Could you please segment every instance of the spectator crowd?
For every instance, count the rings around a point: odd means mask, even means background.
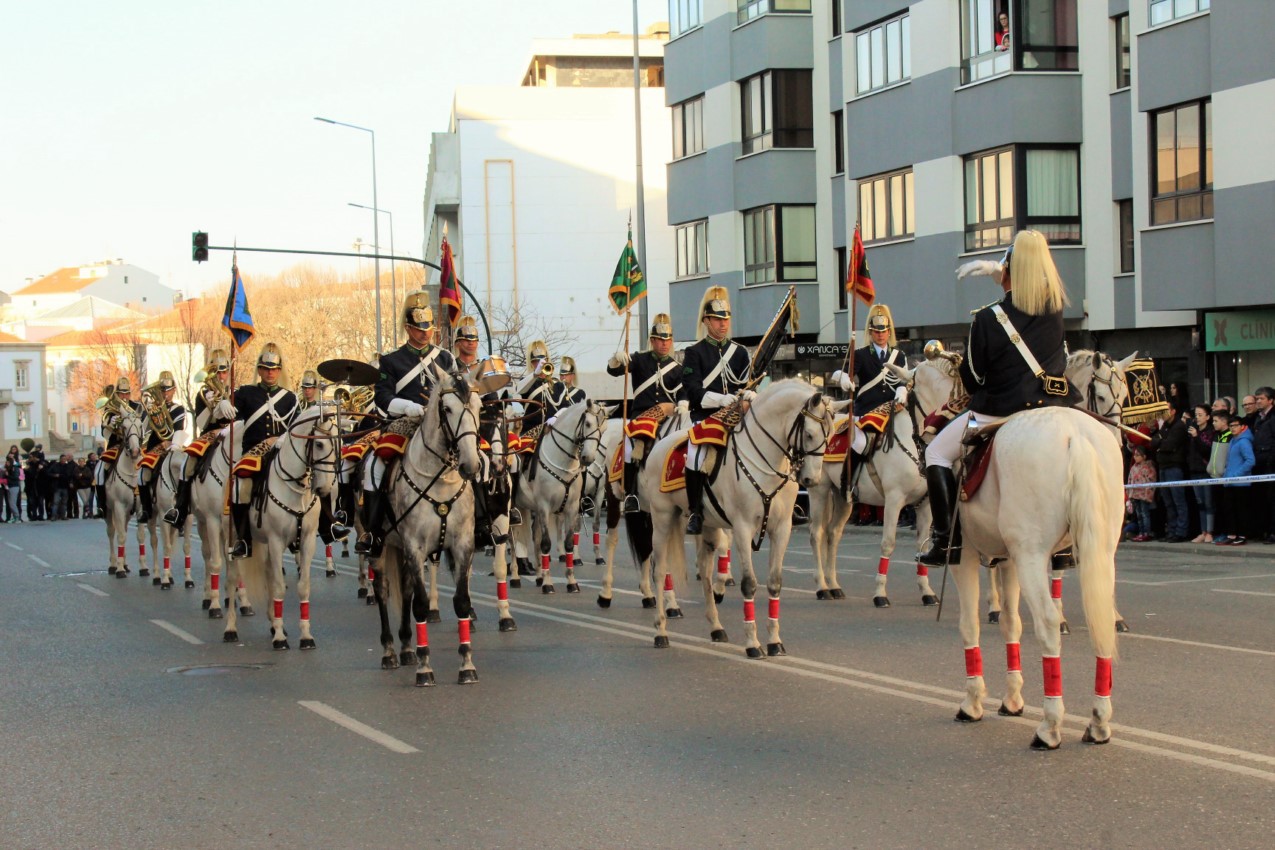
[[[93,485],[95,468],[99,461],[95,451],[77,459],[70,453],[64,453],[51,460],[46,455],[41,444],[36,444],[25,456],[16,445],[11,445],[0,469],[0,522],[51,521],[100,517],[101,512]]]

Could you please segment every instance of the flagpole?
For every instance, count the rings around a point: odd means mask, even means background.
[[[234,471],[236,460],[233,452],[234,446],[233,432],[235,419],[232,415],[228,426],[227,439],[227,453],[229,460],[229,468],[222,509],[222,523],[224,535],[223,544],[223,552],[229,552],[232,546],[233,522],[225,522],[226,510],[232,498],[235,478]],[[226,328],[231,338],[229,386],[229,401],[233,406],[236,380],[236,358],[238,345],[232,328]],[[239,277],[237,266],[237,251],[232,256],[232,303],[237,303],[237,292]],[[234,604],[234,590],[230,592],[231,604]],[[215,421],[215,412],[210,412],[210,421]]]
[[[854,247],[859,237],[859,223],[856,222],[850,254],[849,284],[851,305],[851,322],[846,364],[847,372],[852,383],[855,378],[854,362],[856,343],[857,317],[857,306],[859,298],[857,290],[858,276],[858,258]],[[848,487],[853,481],[853,450],[848,448],[846,454],[846,472],[845,479]],[[855,396],[852,392],[849,412],[850,426],[850,441],[852,445],[855,425],[854,408]]]
[[[636,200],[638,222],[637,231],[637,255],[638,264],[643,270],[647,269],[645,250],[645,223],[642,143],[641,102],[640,67],[638,23],[638,0],[633,0],[633,49],[636,171],[635,178]],[[639,306],[639,316],[640,324],[645,327],[648,323],[646,298]],[[626,330],[626,353],[628,352],[627,335]]]

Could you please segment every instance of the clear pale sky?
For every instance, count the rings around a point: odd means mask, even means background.
[[[396,252],[420,256],[425,182],[431,133],[447,130],[453,91],[459,85],[517,85],[529,57],[531,39],[632,30],[632,0],[199,0],[46,0],[4,4],[4,48],[0,56],[0,290],[13,291],[58,268],[117,258],[159,274],[161,282],[192,295],[228,281],[230,254],[213,251],[209,262],[198,266],[190,260],[190,232],[206,230],[213,245],[349,250],[356,238],[373,243],[372,212],[348,207],[348,201],[372,206],[371,139],[369,133],[315,122],[318,115],[375,129],[378,205],[392,214]],[[239,266],[250,286],[253,274],[273,274],[303,258],[241,253]],[[639,27],[667,18],[667,0],[638,0]],[[357,259],[313,259],[353,273]],[[385,254],[390,248],[389,217],[381,215],[380,237]]]

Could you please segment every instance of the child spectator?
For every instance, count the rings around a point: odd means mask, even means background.
[[[1135,542],[1144,542],[1152,538],[1152,508],[1155,500],[1154,489],[1133,487],[1130,491],[1130,498],[1133,509],[1137,533],[1131,538]],[[1155,466],[1147,457],[1147,449],[1142,446],[1134,446],[1133,451],[1133,462],[1130,468],[1128,483],[1132,485],[1139,485],[1155,483],[1157,479]]]

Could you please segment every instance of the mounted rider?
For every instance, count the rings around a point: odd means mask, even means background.
[[[176,432],[186,430],[187,414],[184,406],[174,400],[177,387],[174,377],[170,371],[162,371],[156,384],[162,396],[162,403],[167,413],[167,422],[163,421],[163,413],[152,417],[148,411],[147,416],[151,429],[144,447],[144,454],[139,464],[138,475],[138,492],[141,503],[141,511],[138,516],[138,523],[145,523],[150,519],[154,501],[155,469],[163,454],[171,444],[172,437]],[[152,388],[146,387],[143,392],[150,392]],[[167,431],[168,437],[162,436]]]
[[[569,356],[562,356],[559,361],[558,380],[554,385],[552,390],[553,406],[555,412],[588,400],[586,392],[581,388],[577,386],[577,371],[576,364],[573,358]]]
[[[849,448],[857,454],[864,455],[868,449],[868,437],[864,430],[870,430],[877,434],[882,434],[889,419],[889,405],[895,403],[902,404],[906,402],[907,390],[902,380],[889,366],[907,368],[906,356],[897,346],[895,327],[889,307],[878,302],[870,308],[864,328],[870,342],[854,352],[853,376],[838,370],[832,374],[832,381],[854,398],[853,410],[854,422]]]
[[[356,552],[378,558],[383,548],[386,496],[382,488],[385,470],[389,461],[403,454],[411,437],[420,426],[434,381],[434,366],[450,373],[457,367],[451,353],[433,344],[436,332],[428,290],[418,289],[406,294],[400,314],[400,321],[405,331],[406,341],[401,347],[380,357],[380,377],[375,386],[375,405],[388,415],[389,421],[375,445],[372,458],[364,466],[363,533],[356,544]]]
[[[218,402],[224,398],[228,385],[230,366],[229,356],[224,349],[213,349],[203,372],[203,385],[196,394],[194,408],[194,433],[198,437],[183,449],[186,456],[178,481],[173,508],[166,512],[162,520],[179,529],[183,527],[190,510],[192,481],[200,460],[230,420],[219,417],[214,411]]]
[[[243,456],[234,467],[234,484],[231,511],[237,539],[230,553],[231,559],[250,557],[252,550],[250,509],[255,477],[262,469],[262,458],[289,426],[297,410],[297,395],[279,385],[283,364],[281,350],[271,341],[264,345],[257,360],[258,383],[236,388],[234,395],[235,421],[243,423]]]
[[[672,415],[678,403],[687,397],[684,389],[682,360],[673,354],[673,331],[671,317],[666,313],[659,313],[653,318],[649,335],[650,349],[646,351],[618,352],[609,359],[607,373],[614,376],[625,375],[626,365],[633,396],[629,403],[630,411],[641,411],[625,423],[624,464],[623,480],[625,495],[623,510],[626,514],[638,513],[640,509],[637,493],[639,472],[650,448],[654,443],[660,423]]]
[[[707,290],[701,302],[700,313],[699,341],[685,350],[683,361],[683,387],[695,425],[690,432],[685,477],[690,514],[686,534],[702,534],[703,515],[702,508],[704,486],[716,457],[716,450],[725,446],[727,434],[738,424],[756,393],[746,387],[750,377],[751,357],[747,348],[730,339],[731,313],[728,292],[724,287],[714,286]]]
[[[120,415],[108,405],[104,409],[102,417],[101,434],[108,441],[94,472],[94,481],[99,505],[106,505],[105,488],[106,477],[114,466],[125,436],[120,428]],[[114,385],[107,385],[105,395],[109,397],[113,396],[118,403],[130,409],[140,417],[144,416],[144,412],[139,402],[133,401],[131,381],[127,375],[121,375]]]
[[[346,524],[352,514],[344,513],[339,517],[334,517],[331,498],[319,498],[320,516],[317,531],[325,543],[344,540],[348,536],[350,529]],[[299,395],[297,407],[298,413],[323,403],[323,384],[317,371],[313,369],[306,369],[298,385]]]
[[[312,369],[306,369],[303,374],[298,386],[299,390],[298,410],[305,410],[319,403],[322,399],[322,390],[318,373]]]
[[[1066,361],[1063,310],[1069,300],[1045,238],[1039,231],[1020,231],[1000,262],[990,272],[1006,292],[1002,300],[974,311],[966,353],[959,370],[961,379],[970,394],[969,409],[946,425],[928,447],[926,474],[934,526],[929,550],[917,557],[920,564],[943,567],[950,553],[953,561],[959,560],[961,545],[959,526],[952,522],[958,495],[953,467],[967,433],[1003,421],[1015,412],[1050,406],[1074,406],[1082,400],[1079,393],[1064,376]]]
[[[543,340],[535,340],[528,347],[526,355],[527,371],[522,380],[515,388],[515,396],[526,401],[518,428],[519,439],[516,445],[511,444],[510,451],[517,453],[529,453],[533,451],[544,425],[557,411],[554,401],[554,388],[556,383],[552,377],[554,369],[547,345]],[[521,513],[515,506],[519,489],[521,473],[516,471],[512,473],[512,494],[510,514],[510,526],[520,525],[522,521]]]
[[[471,316],[462,316],[454,330],[453,353],[457,369],[471,386],[477,385],[481,377],[480,370],[483,363],[478,356],[479,338],[476,320]],[[482,394],[483,405],[480,411],[480,450],[486,458],[484,465],[489,471],[492,463],[492,439],[497,437],[494,431],[501,426],[500,408],[498,402],[503,391]],[[492,505],[487,500],[503,495],[506,502],[509,495],[490,492],[490,476],[484,476],[484,483],[489,485],[475,488],[475,533],[480,545],[491,538]],[[507,434],[501,433],[497,438],[503,443],[507,442]],[[503,475],[497,483],[503,483]]]

